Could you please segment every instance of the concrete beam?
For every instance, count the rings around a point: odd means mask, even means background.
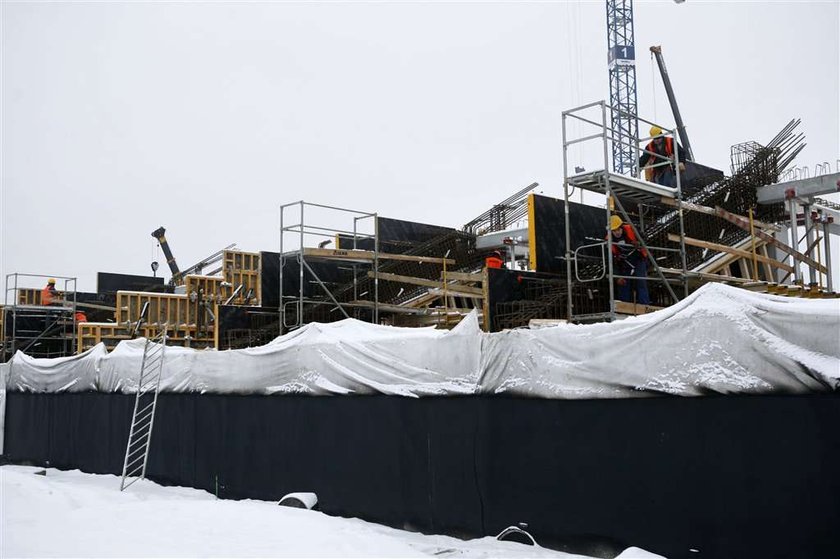
[[[771,204],[785,201],[791,196],[805,198],[840,192],[840,173],[833,173],[824,175],[765,186],[757,189],[757,199],[760,204]]]

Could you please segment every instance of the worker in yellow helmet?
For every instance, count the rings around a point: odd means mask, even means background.
[[[610,219],[610,233],[612,240],[613,274],[620,276],[632,276],[634,279],[621,278],[617,279],[618,291],[618,299],[622,301],[633,302],[633,292],[635,292],[635,303],[647,305],[651,303],[647,285],[647,252],[640,244],[631,225],[623,222],[619,216],[613,214]]]
[[[673,163],[666,164],[668,159],[673,159],[675,147],[676,148],[679,162],[679,171],[684,173],[685,167],[684,163],[687,159],[687,153],[672,137],[666,136],[661,128],[655,125],[650,128],[651,141],[646,146],[639,160],[639,168],[645,168],[645,179],[672,188],[676,188],[676,177],[673,167]]]
[[[55,289],[56,280],[53,278],[49,278],[47,284],[41,291],[41,304],[47,306],[51,305],[56,304],[59,297],[59,292]]]

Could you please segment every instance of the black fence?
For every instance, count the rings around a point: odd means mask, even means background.
[[[449,398],[248,396],[161,394],[147,473],[155,481],[218,491],[219,497],[276,500],[290,491],[314,491],[327,514],[358,517],[399,527],[466,536],[494,535],[510,524],[527,521],[538,542],[575,551],[575,542],[618,542],[614,545],[635,545],[669,557],[839,557],[840,512],[840,395],[678,398],[575,401],[480,397]],[[5,459],[97,473],[120,474],[133,400],[131,395],[8,393]]]

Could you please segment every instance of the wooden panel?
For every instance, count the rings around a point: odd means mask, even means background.
[[[142,292],[118,291],[116,300],[117,314],[117,322],[125,327],[129,327],[138,321],[145,301],[150,303],[146,321],[149,325],[157,328],[166,323],[174,334],[182,330],[189,330],[191,325],[189,321],[188,308],[189,299],[187,295],[150,293]]]
[[[88,322],[77,324],[77,348],[78,353],[88,350],[101,342],[105,344],[107,349],[112,350],[120,341],[130,339],[132,329],[116,323],[96,323]],[[214,347],[214,338],[197,340],[192,330],[182,329],[178,331],[169,331],[168,345],[173,345],[199,348]],[[138,337],[152,338],[159,333],[157,328],[152,325],[144,325],[138,333]]]
[[[225,250],[223,257],[223,270],[224,280],[231,284],[231,293],[240,285],[244,285],[240,295],[230,304],[245,305],[245,298],[249,290],[253,290],[254,298],[249,301],[249,305],[259,305],[262,299],[260,271],[260,254],[240,251]]]
[[[617,314],[637,315],[644,314],[661,310],[663,307],[648,305],[637,304],[621,301],[615,301],[615,310]]]
[[[25,288],[18,288],[18,305],[41,305],[41,289]]]

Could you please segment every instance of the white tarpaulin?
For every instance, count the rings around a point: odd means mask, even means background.
[[[424,328],[401,328],[373,325],[350,319],[330,324],[310,324],[258,348],[222,351],[167,347],[162,382],[163,391],[264,394],[295,393],[318,395],[376,393],[409,396],[505,393],[546,398],[619,398],[663,394],[691,396],[713,393],[799,393],[833,391],[840,388],[840,299],[813,300],[758,294],[718,284],[708,284],[678,304],[658,312],[609,324],[564,325],[536,330],[523,329],[493,334],[481,333],[474,313],[450,332]],[[136,387],[145,339],[121,342],[109,355],[101,345],[79,356],[59,359],[34,359],[16,353],[9,375],[10,389],[43,392],[91,390],[131,393]]]
[[[535,330],[516,330],[486,337],[482,352],[482,378],[480,383],[484,392],[509,393],[546,398],[621,398],[665,393],[686,396],[714,393],[805,393],[837,390],[840,386],[840,299],[812,300],[759,294],[719,284],[708,284],[678,304],[653,313],[617,322],[583,326],[567,325]]]

